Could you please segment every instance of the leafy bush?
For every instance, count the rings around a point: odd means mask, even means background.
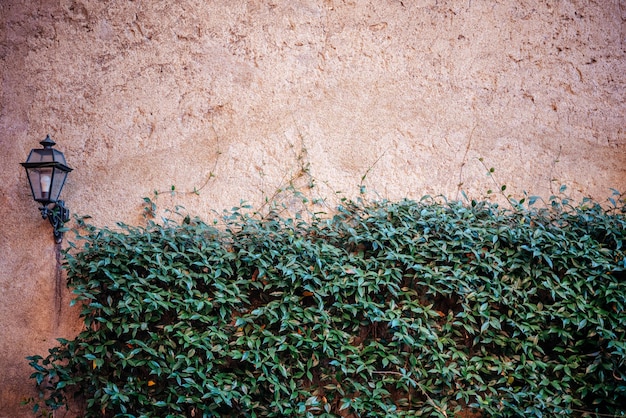
[[[42,394],[41,410],[62,407],[73,393],[85,400],[87,417],[243,417],[342,416],[346,417],[449,416],[469,408],[484,416],[626,416],[626,263],[624,245],[626,219],[622,200],[608,210],[589,200],[572,207],[567,200],[553,199],[542,209],[515,203],[510,211],[488,202],[450,203],[426,199],[420,201],[346,202],[332,218],[281,218],[276,211],[260,218],[233,208],[219,228],[194,219],[135,227],[121,224],[116,230],[83,224],[76,241],[65,254],[69,285],[82,305],[85,328],[73,341],[63,340],[45,356],[28,357]]]

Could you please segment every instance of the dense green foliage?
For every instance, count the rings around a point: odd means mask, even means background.
[[[508,211],[489,202],[449,203],[425,199],[420,202],[346,202],[332,218],[284,219],[274,212],[262,217],[246,214],[237,207],[224,216],[224,225],[212,226],[196,219],[105,229],[84,224],[76,241],[65,255],[69,284],[82,306],[85,330],[72,341],[63,340],[45,357],[29,356],[37,384],[42,390],[41,409],[61,407],[72,393],[83,397],[89,417],[166,417],[425,416],[450,417],[460,410],[473,409],[485,417],[626,416],[626,264],[624,243],[626,221],[621,200],[608,209],[588,200],[574,206],[554,197],[545,208],[515,204]]]

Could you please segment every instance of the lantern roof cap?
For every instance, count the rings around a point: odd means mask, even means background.
[[[20,164],[27,169],[32,168],[41,168],[52,167],[68,173],[74,170],[68,166],[62,152],[52,148],[56,143],[47,135],[45,139],[39,142],[43,147],[43,149],[33,149],[30,154],[26,162]]]
[[[55,142],[51,139],[49,133],[44,140],[40,141],[40,144],[45,148],[50,148],[55,145],[56,145],[56,142]]]

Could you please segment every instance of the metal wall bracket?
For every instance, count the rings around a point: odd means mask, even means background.
[[[53,227],[53,232],[56,243],[60,243],[63,237],[63,233],[62,229],[65,223],[69,221],[70,218],[69,209],[64,206],[64,200],[58,200],[52,207],[44,206],[40,207],[41,214],[43,219],[48,219]]]

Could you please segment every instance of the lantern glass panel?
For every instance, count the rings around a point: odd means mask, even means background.
[[[52,183],[53,171],[52,167],[46,167],[42,168],[30,168],[26,169],[34,200],[41,202],[50,202],[50,190]]]
[[[58,201],[60,194],[65,182],[68,172],[62,170],[58,168],[52,170],[51,182],[49,192],[49,198],[52,203]]]

